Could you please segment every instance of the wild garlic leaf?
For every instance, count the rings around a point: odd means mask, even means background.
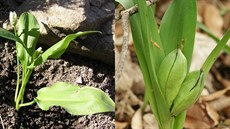
[[[36,46],[40,33],[39,28],[39,24],[35,17],[31,14],[27,12],[25,12],[21,14],[18,22],[18,29],[17,33],[19,37],[22,41],[22,44],[20,44],[16,43],[16,47],[20,61],[21,62],[23,66],[29,66],[32,62],[32,58],[33,54],[35,51]]]
[[[0,37],[1,37],[11,40],[16,41],[22,43],[21,39],[18,37],[14,35],[14,34],[7,30],[2,28],[0,28]]]
[[[68,113],[75,115],[87,115],[96,113],[107,112],[114,112],[115,110],[115,104],[111,98],[105,93],[101,90],[93,87],[86,86],[81,88],[78,86],[74,85],[64,82],[57,82],[51,86],[42,88],[37,92],[38,96],[35,99],[39,107],[43,110],[48,110],[50,107],[55,106],[60,106],[64,108]]]
[[[74,34],[70,34],[68,35],[63,39],[52,46],[43,53],[39,58],[35,60],[33,64],[30,66],[28,67],[32,68],[41,64],[45,62],[48,58],[52,58],[54,59],[58,58],[65,52],[69,45],[71,41],[77,38],[77,37],[92,33],[101,33],[98,31],[87,31],[83,32],[79,32]]]
[[[39,24],[35,17],[31,14],[27,12],[26,12],[22,14],[21,13],[18,23],[18,34],[20,38],[23,42],[25,45],[27,49],[29,49],[30,52],[34,52],[35,50],[35,46],[36,48],[37,41],[40,35],[40,33],[39,28],[40,30]]]

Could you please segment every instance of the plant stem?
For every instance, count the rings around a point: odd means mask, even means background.
[[[20,80],[20,67],[19,58],[17,55],[17,78],[16,85],[15,96],[14,101],[16,102],[19,88]],[[16,23],[14,26],[14,33],[17,37],[18,36],[16,30]],[[16,52],[17,54],[17,51]]]
[[[20,68],[19,59],[17,55],[17,80],[16,84],[15,97],[14,101],[16,102],[19,88],[20,80]]]
[[[224,48],[230,37],[230,29],[228,29],[228,30],[220,41],[217,45],[212,51],[211,53],[205,61],[201,69],[202,70],[204,71],[204,76],[206,76],[211,68],[211,67],[214,63],[219,54],[223,48]]]
[[[173,122],[173,128],[171,129],[182,129],[184,124],[184,122],[186,118],[186,111],[184,111],[181,113],[177,116],[176,116],[174,121]]]
[[[19,104],[23,99],[24,94],[26,85],[27,85],[28,80],[32,72],[32,70],[30,69],[28,69],[24,78],[23,78],[21,87],[16,101],[16,110],[19,110],[20,107]]]
[[[33,101],[25,103],[19,105],[19,108],[26,106],[29,106],[35,103],[36,102],[35,99]]]

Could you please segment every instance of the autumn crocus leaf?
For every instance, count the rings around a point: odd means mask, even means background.
[[[163,93],[164,94],[169,107],[170,107],[177,94],[178,93],[182,83],[186,76],[187,72],[187,61],[180,49],[176,49],[167,55],[162,62],[160,66],[157,74],[159,82],[160,85]]]
[[[173,104],[171,109],[171,113],[173,116],[177,116],[179,114],[184,111],[195,103],[202,91],[204,86],[204,73],[200,71],[195,71],[188,74],[187,75],[183,83],[182,84],[181,88],[178,94],[173,102]]]
[[[115,104],[111,98],[105,93],[99,89],[92,87],[86,86],[81,88],[78,86],[73,85],[65,82],[57,82],[51,86],[42,88],[37,92],[38,96],[35,99],[36,102],[41,109],[46,110],[53,106],[60,106],[64,108],[65,110],[71,114],[76,115],[86,115],[103,112],[114,112],[115,110]]]
[[[160,29],[160,35],[164,50],[166,55],[175,49],[179,43],[183,40],[184,40],[184,46],[182,50],[182,51],[187,59],[188,67],[189,68],[191,61],[194,43],[196,29],[197,9],[196,0],[173,0],[169,7],[165,13],[161,22]]]

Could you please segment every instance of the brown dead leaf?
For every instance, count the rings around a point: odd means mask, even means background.
[[[136,64],[134,64],[134,67],[133,67],[135,71],[135,74],[132,87],[132,91],[136,94],[144,94],[145,90],[145,86],[143,76],[139,66]]]
[[[205,129],[210,129],[210,125],[209,125],[206,123],[202,121],[197,120],[192,117],[187,116],[186,119],[185,123],[184,124],[184,128],[187,129],[202,129],[200,128]]]
[[[226,88],[222,90],[221,90],[209,95],[205,96],[201,96],[199,100],[199,101],[204,102],[212,101],[217,99],[223,96],[226,92],[230,91],[230,88]]]
[[[222,96],[221,97],[214,101],[209,102],[209,103],[216,111],[220,111],[224,109],[225,108],[229,107],[230,105],[230,97]]]
[[[218,113],[214,110],[208,104],[204,103],[196,103],[196,104],[192,106],[192,107],[188,109],[186,119],[184,126],[185,128],[194,129],[198,129],[205,128],[209,129],[209,128],[213,127],[218,124],[219,117]]]
[[[216,91],[216,89],[214,87],[213,83],[214,79],[212,74],[210,73],[208,73],[205,79],[205,89],[206,89],[210,92],[208,93],[212,93]]]
[[[212,67],[211,71],[213,72],[215,76],[219,83],[220,82],[225,88],[229,88],[230,86],[230,80],[223,78],[219,72],[215,67]]]
[[[121,37],[123,34],[122,24],[121,20],[120,20],[116,22],[115,25],[115,36],[117,37]]]
[[[118,92],[124,92],[130,90],[133,84],[134,77],[135,73],[135,70],[133,68],[133,64],[130,57],[130,52],[128,51],[126,56],[126,60],[124,65],[125,65],[120,78],[118,81],[117,83],[116,81],[116,88],[115,86],[116,92],[120,93]],[[117,51],[116,53],[116,60],[120,60],[119,59],[120,54]],[[117,67],[116,69],[118,69]],[[131,75],[133,76],[130,76]]]
[[[215,6],[211,4],[205,4],[204,15],[204,23],[207,27],[212,32],[219,37],[221,37],[222,33],[223,21],[223,19],[220,14],[219,9]]]
[[[211,121],[212,120],[213,121],[213,125],[217,125],[219,123],[219,119],[220,119],[219,115],[215,109],[210,105],[207,103],[205,103],[206,110],[205,110]]]
[[[228,55],[224,56],[226,55],[222,56],[219,57],[225,66],[226,65],[228,67],[230,67],[230,56]],[[230,22],[230,19],[229,20]]]
[[[200,22],[204,21],[203,20],[203,15],[205,7],[205,1],[197,1],[197,11],[198,9],[197,20]]]
[[[120,122],[116,121],[115,124],[116,125],[115,128],[118,129],[123,129],[127,128],[128,124],[128,122]]]
[[[230,11],[228,11],[224,16],[224,24],[223,25],[225,31],[226,29],[226,32],[229,27],[230,29]]]
[[[153,114],[152,113],[148,113],[144,115],[143,118],[143,128],[146,129],[158,129],[159,128],[156,120]]]
[[[230,107],[229,106],[223,110],[226,117],[229,118],[230,118]],[[229,124],[230,124],[230,123],[229,122]]]
[[[142,112],[140,107],[135,113],[132,118],[131,123],[131,125],[132,129],[142,129],[142,125],[143,127],[142,122]]]

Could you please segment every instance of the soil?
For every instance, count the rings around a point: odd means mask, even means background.
[[[108,129],[114,129],[115,125],[114,112],[102,113],[90,115],[82,116],[75,116],[68,114],[65,110],[60,107],[52,107],[47,111],[43,111],[35,104],[31,106],[21,108],[19,111],[15,111],[14,97],[14,93],[16,85],[16,57],[15,44],[4,40],[0,38],[0,114],[3,120],[4,126],[8,129],[22,128],[27,129],[38,128],[42,129],[51,128],[59,129],[60,128],[71,128]],[[47,60],[44,64],[37,67],[32,74],[30,78],[25,92],[24,101],[27,102],[32,100],[36,95],[37,90],[43,87],[52,85],[54,82],[61,81],[69,82],[73,84],[78,84],[81,86],[89,85],[94,87],[99,88],[105,92],[114,100],[115,94],[114,67],[107,65],[103,63],[74,54],[70,53],[65,53],[60,59],[54,60]],[[1,123],[0,128],[2,128]]]

